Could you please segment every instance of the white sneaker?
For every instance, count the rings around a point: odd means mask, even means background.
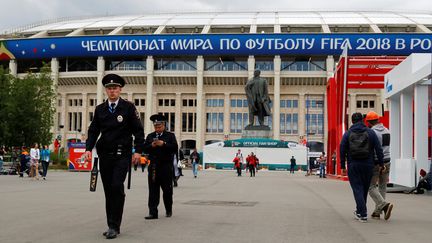
[[[363,217],[355,211],[353,213],[355,217],[355,219],[363,223],[366,223],[367,221],[367,217]]]

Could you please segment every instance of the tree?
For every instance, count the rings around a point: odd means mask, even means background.
[[[9,75],[5,69],[0,64],[0,146],[6,144],[6,139],[9,135],[8,131],[7,114],[7,106],[10,88],[10,82],[11,80]]]
[[[55,94],[53,88],[53,82],[50,76],[50,69],[45,65],[38,74],[29,73],[23,78],[16,78],[0,73],[0,82],[5,75],[8,80],[8,90],[4,96],[2,95],[1,101],[4,106],[0,111],[4,113],[4,118],[0,124],[0,137],[3,134],[4,143],[10,146],[19,146],[24,145],[28,146],[36,142],[42,144],[49,144],[52,140],[52,134],[50,130],[53,125],[53,117],[55,112],[53,104],[53,100],[55,100]]]

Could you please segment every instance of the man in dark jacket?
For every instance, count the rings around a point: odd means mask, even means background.
[[[354,196],[356,203],[356,211],[354,211],[355,218],[362,222],[367,222],[367,211],[366,204],[368,191],[372,177],[374,165],[374,155],[376,154],[377,158],[377,162],[380,167],[383,167],[383,150],[376,134],[363,123],[363,117],[361,113],[354,113],[352,116],[352,125],[344,135],[340,144],[340,152],[341,168],[345,171],[345,162],[348,161],[348,174],[349,180]]]
[[[149,156],[151,162],[148,168],[148,177],[149,197],[148,201],[149,215],[144,218],[149,220],[158,218],[158,210],[157,208],[159,204],[160,194],[160,188],[163,192],[163,199],[166,212],[166,217],[172,217],[173,191],[173,180],[174,174],[173,169],[173,162],[174,156],[178,151],[178,146],[175,134],[165,130],[166,117],[158,114],[150,116],[150,120],[153,122],[155,131],[149,134],[146,139],[144,145],[144,150]]]

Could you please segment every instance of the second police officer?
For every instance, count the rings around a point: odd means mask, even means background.
[[[153,123],[155,131],[147,135],[144,145],[144,150],[149,156],[151,162],[148,168],[148,178],[149,196],[148,200],[149,214],[145,219],[158,219],[158,208],[160,197],[160,188],[163,192],[163,199],[166,212],[166,217],[172,217],[173,191],[173,163],[174,155],[178,150],[178,146],[176,138],[174,134],[166,130],[166,119],[163,115],[155,114],[150,117],[150,119]]]

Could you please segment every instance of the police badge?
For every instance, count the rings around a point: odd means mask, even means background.
[[[123,118],[120,114],[117,118],[118,123],[119,122],[122,122],[123,120]]]

